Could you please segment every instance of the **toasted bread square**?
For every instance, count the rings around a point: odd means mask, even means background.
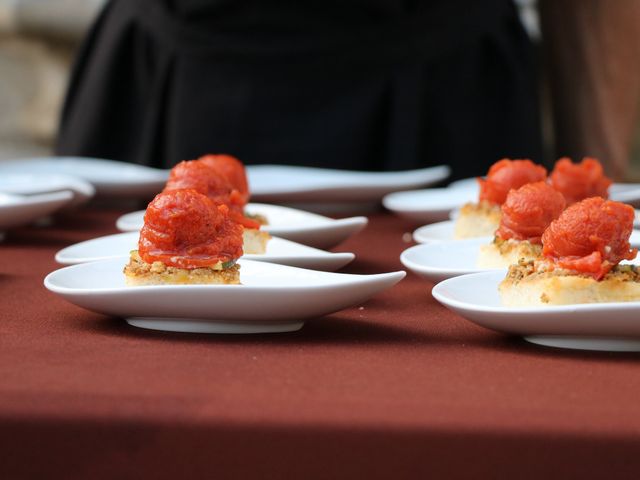
[[[155,285],[178,284],[240,284],[240,265],[234,264],[227,268],[223,268],[220,263],[213,267],[204,267],[192,269],[185,269],[168,266],[158,261],[154,262],[150,264],[143,261],[134,249],[131,254],[129,263],[124,267],[125,281],[128,286]]]
[[[266,232],[261,230],[245,228],[243,234],[243,250],[245,254],[264,254],[266,251],[267,244],[271,236]]]
[[[640,300],[640,275],[637,268],[631,265],[618,265],[601,280],[597,280],[587,275],[582,275],[566,270],[559,269],[549,270],[536,266],[536,262],[522,262],[517,265],[511,266],[506,277],[498,287],[502,302],[505,306],[518,307],[576,304],[585,303],[623,302]]]
[[[468,203],[462,206],[455,224],[454,234],[454,238],[459,239],[486,236],[493,236],[499,225],[501,216],[501,210],[499,206],[484,201],[479,203]]]
[[[533,244],[526,240],[522,241],[512,239],[504,240],[496,237],[492,243],[480,247],[477,263],[478,268],[502,268],[517,264],[521,261],[531,261],[537,259],[540,255],[542,251],[542,245]]]

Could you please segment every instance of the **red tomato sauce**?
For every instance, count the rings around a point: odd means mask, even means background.
[[[533,243],[540,244],[542,235],[551,222],[560,216],[565,207],[565,200],[562,194],[558,192],[545,182],[537,182],[524,185],[516,190],[511,190],[501,208],[502,213],[499,227],[495,235],[503,239],[527,240]]]
[[[227,205],[216,205],[208,197],[191,189],[179,189],[159,193],[148,206],[146,211],[138,245],[138,251],[141,258],[148,263],[159,261],[169,266],[188,269],[211,266],[219,262],[226,262],[239,258],[243,252],[242,248],[243,242],[242,227],[231,219]]]
[[[635,213],[632,207],[623,203],[606,200],[600,197],[593,197],[574,204],[566,209],[559,218],[552,222],[542,236],[543,256],[553,264],[559,267],[590,275],[596,279],[600,279],[622,260],[635,258],[638,249],[631,249],[629,240],[633,227]]]
[[[603,169],[599,161],[593,158],[586,157],[579,164],[573,164],[569,158],[562,158],[557,161],[550,175],[550,181],[552,186],[564,195],[568,205],[572,204],[587,198],[598,196],[607,199],[608,197],[608,189],[612,182],[609,178],[604,175]]]
[[[479,200],[498,205],[502,205],[505,201],[509,190],[518,188],[525,184],[547,180],[547,171],[543,166],[534,164],[531,160],[516,160],[502,159],[491,166],[488,172],[486,179],[478,178],[480,189]]]

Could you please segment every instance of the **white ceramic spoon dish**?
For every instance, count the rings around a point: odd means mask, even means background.
[[[207,333],[261,333],[294,331],[300,329],[306,320],[317,318],[363,302],[375,294],[393,286],[405,276],[403,271],[374,275],[357,275],[330,273],[241,259],[241,285],[196,285],[126,286],[122,270],[127,258],[122,257],[103,261],[87,263],[66,267],[51,273],[44,280],[45,287],[77,306],[99,313],[124,318],[133,326],[158,330]]]
[[[413,232],[413,239],[418,243],[427,243],[443,241],[449,242],[454,240],[454,236],[455,222],[450,220],[437,222],[420,227]],[[482,237],[486,239],[491,237]]]
[[[448,188],[417,190],[393,193],[386,196],[383,200],[384,206],[398,215],[416,222],[427,223],[435,222],[456,216],[452,211],[456,210],[466,203],[477,201],[479,192],[478,184],[475,178],[453,181]],[[640,202],[640,184],[621,184],[615,183],[610,188],[610,199],[617,201],[634,204]]]
[[[413,239],[418,243],[445,242],[457,241],[454,237],[454,228],[455,222],[451,220],[425,225],[417,229],[413,233]],[[634,229],[631,234],[630,239],[631,247],[640,248],[640,230],[636,230]],[[491,237],[477,237],[480,238],[490,241]]]
[[[356,256],[352,253],[332,253],[310,247],[276,237],[272,237],[267,244],[266,254],[246,254],[242,257],[251,260],[263,261],[298,267],[329,271],[335,271],[352,261]],[[97,238],[78,243],[65,248],[57,252],[55,258],[58,263],[65,265],[70,265],[127,256],[131,250],[137,249],[137,244],[139,236],[139,232],[126,232]]]
[[[454,181],[449,184],[448,188],[465,189],[473,193],[477,197],[479,191],[479,187],[477,177],[470,177],[472,178],[467,178],[459,180]]]
[[[402,217],[415,222],[424,223],[428,223],[440,221],[449,218],[450,211],[468,202],[474,202],[478,196],[464,189],[440,188],[433,189],[416,190],[392,193],[384,197],[383,204],[387,209]]]
[[[437,166],[413,170],[393,172],[368,172],[279,165],[247,165],[247,172],[252,198],[263,201],[294,202],[379,201],[385,194],[396,191],[432,185],[447,178],[451,172],[448,166]]]
[[[339,219],[335,219],[297,209],[273,205],[257,203],[249,203],[246,208],[247,213],[261,215],[267,218],[269,224],[261,227],[272,235],[321,249],[332,248],[364,228],[368,222],[367,218],[362,216]],[[139,231],[144,223],[144,209],[121,216],[116,223],[117,228],[122,231]]]
[[[620,202],[633,204],[637,206],[640,201],[640,184],[636,183],[613,183],[609,189],[609,195],[611,200],[619,201]]]
[[[437,242],[413,246],[403,251],[400,257],[401,263],[410,270],[432,282],[438,282],[456,276],[488,270],[477,266],[477,259],[479,254],[480,246],[491,242],[492,238],[479,238],[475,239],[456,240],[449,242]],[[502,269],[506,274],[506,268]]]
[[[530,342],[546,346],[579,349],[610,351],[640,351],[640,302],[599,303],[543,307],[515,308],[502,306],[497,289],[504,276],[504,271],[489,271],[451,278],[438,284],[433,288],[432,293],[436,300],[477,325],[500,332],[522,336]]]
[[[410,270],[432,282],[439,282],[452,277],[491,270],[502,270],[506,275],[506,268],[496,268],[492,269],[477,267],[477,261],[481,246],[491,243],[493,238],[481,238],[458,240],[447,242],[435,242],[413,246],[403,251],[400,257],[401,263]],[[624,264],[640,264],[640,260],[637,258],[631,261],[623,261]]]
[[[0,192],[4,193],[26,195],[31,195],[64,191],[71,191],[73,194],[73,199],[65,206],[72,207],[84,203],[93,197],[95,193],[95,188],[88,182],[77,177],[67,175],[47,174],[32,174],[28,173],[20,174],[15,174],[7,173],[0,175]],[[2,162],[0,162],[0,169],[1,171]]]
[[[613,183],[609,188],[609,195],[611,200],[627,203],[635,203],[640,201],[640,183]],[[469,178],[452,182],[448,188],[464,190],[473,195],[475,201],[479,193],[479,186],[476,178]]]
[[[137,197],[149,197],[161,191],[168,177],[168,170],[162,170],[134,164],[110,160],[82,157],[44,157],[36,158],[0,161],[0,178],[6,174],[50,174],[69,175],[81,178],[89,182],[95,187],[97,195],[108,196]]]
[[[39,219],[47,216],[58,210],[68,204],[74,198],[74,194],[70,191],[59,191],[61,192],[46,193],[26,196],[11,194],[0,194],[0,231],[19,226],[27,225]]]

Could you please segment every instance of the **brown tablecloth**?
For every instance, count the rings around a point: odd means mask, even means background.
[[[108,478],[422,478],[429,476],[452,478],[584,478],[589,477],[636,478],[640,477],[640,355],[596,353],[543,348],[475,326],[440,306],[430,295],[431,285],[411,273],[399,285],[358,307],[308,322],[299,333],[235,336],[164,333],[136,329],[121,321],[77,308],[43,289],[43,276],[57,267],[52,257],[58,249],[81,240],[115,232],[114,221],[122,211],[86,209],[59,218],[52,227],[23,229],[9,233],[0,250],[0,478]],[[357,274],[400,270],[399,253],[410,244],[402,236],[413,227],[388,214],[372,214],[368,228],[335,250],[356,252],[357,260],[343,271]]]

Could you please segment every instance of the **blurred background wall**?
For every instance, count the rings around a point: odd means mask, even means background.
[[[57,126],[58,118],[73,58],[81,39],[106,0],[0,0],[0,159],[50,154]]]

